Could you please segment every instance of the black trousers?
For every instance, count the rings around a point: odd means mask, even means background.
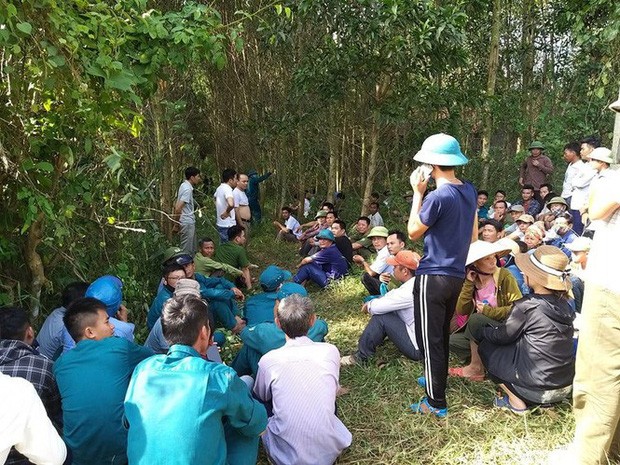
[[[369,293],[371,295],[380,295],[380,287],[381,283],[380,278],[372,276],[366,272],[364,272],[361,277],[362,283]]]
[[[453,315],[464,279],[449,276],[435,275],[417,275],[414,284],[413,297],[416,339],[421,346],[424,357],[424,371],[426,379],[426,394],[430,405],[436,408],[447,408],[445,393],[448,371],[449,345],[449,333],[450,321]]]

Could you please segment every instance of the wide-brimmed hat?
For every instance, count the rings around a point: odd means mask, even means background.
[[[561,204],[566,206],[567,208],[568,206],[568,205],[564,198],[560,197],[561,196],[557,196],[552,198],[547,202],[548,205],[555,204]]]
[[[275,265],[269,265],[261,274],[259,278],[260,284],[268,291],[275,291],[279,285],[286,281],[288,281],[292,278],[292,274],[288,271],[281,268]]]
[[[513,240],[509,238],[505,237],[500,239],[494,243],[497,247],[501,247],[505,250],[509,250],[514,254],[520,253],[520,249],[519,246],[516,241]],[[498,254],[500,254],[499,251]]]
[[[610,164],[616,163],[612,157],[612,153],[610,149],[603,147],[598,147],[589,154],[589,158],[595,160],[601,161]]]
[[[523,214],[517,218],[515,222],[522,222],[532,224],[534,224],[535,220],[532,215],[527,214]]]
[[[535,282],[548,289],[568,292],[571,288],[571,282],[569,274],[566,270],[568,263],[568,258],[559,248],[547,245],[542,245],[532,253],[517,254],[515,260],[518,267],[529,280],[531,282]]]
[[[467,157],[462,153],[459,142],[452,136],[442,133],[429,136],[423,143],[420,150],[414,157],[414,160],[418,162],[441,166],[459,166],[468,163]]]
[[[480,259],[492,255],[504,255],[513,251],[504,243],[500,243],[499,241],[492,243],[478,240],[470,244],[470,245],[466,262],[466,265],[470,265]]]
[[[386,264],[393,266],[398,265],[403,266],[411,270],[416,270],[421,259],[420,255],[415,252],[407,250],[400,250],[397,254],[389,256],[386,260]]]
[[[591,247],[592,241],[591,239],[586,237],[581,236],[576,238],[571,242],[564,244],[566,248],[574,252],[589,251]]]
[[[374,237],[382,237],[387,238],[389,234],[389,232],[387,228],[383,226],[376,226],[372,228],[367,237],[371,238]]]
[[[545,148],[544,144],[540,141],[534,140],[536,141],[532,141],[532,142],[528,148],[528,150],[537,149],[544,150]]]

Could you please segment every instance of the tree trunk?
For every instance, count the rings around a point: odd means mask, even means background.
[[[615,114],[615,120],[613,136],[612,151],[612,155],[616,163],[620,163],[620,111]],[[620,91],[618,98],[620,102]]]
[[[38,317],[40,310],[40,297],[43,286],[46,282],[44,267],[40,256],[37,250],[38,245],[41,243],[43,236],[43,229],[45,218],[44,212],[39,212],[36,219],[32,223],[28,230],[24,254],[27,265],[31,275],[30,291],[31,309],[31,315],[33,319]]]
[[[493,126],[492,101],[495,95],[496,80],[497,76],[499,55],[499,44],[501,17],[501,0],[493,0],[493,6],[492,27],[488,66],[487,90],[484,108],[484,117],[482,141],[481,157],[483,165],[483,170],[481,186],[488,187],[490,158],[490,148]]]
[[[522,12],[522,30],[521,43],[523,56],[522,69],[522,109],[523,115],[528,123],[527,127],[521,135],[521,139],[530,140],[534,135],[532,130],[533,126],[532,86],[534,73],[535,51],[534,43],[536,27],[535,0],[524,0]]]
[[[361,211],[361,215],[366,215],[368,212],[370,197],[373,189],[374,179],[376,174],[378,153],[379,135],[378,111],[376,109],[373,113],[373,117],[370,138],[370,149],[368,157],[368,161],[366,181],[364,191],[363,202]]]

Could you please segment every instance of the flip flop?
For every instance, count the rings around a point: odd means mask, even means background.
[[[528,411],[527,407],[522,409],[516,408],[510,404],[508,395],[504,395],[503,397],[495,397],[493,403],[494,407],[508,410],[517,415],[524,415]]]
[[[482,375],[465,375],[463,372],[463,367],[452,367],[448,369],[448,375],[452,377],[457,377],[467,379],[471,381],[478,382],[484,381],[486,376]]]

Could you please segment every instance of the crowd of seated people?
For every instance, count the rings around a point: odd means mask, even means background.
[[[61,305],[48,316],[37,336],[23,308],[0,307],[0,382],[10,391],[5,375],[24,378],[33,385],[41,404],[36,419],[21,419],[36,423],[42,441],[35,445],[22,438],[7,445],[0,440],[0,460],[8,453],[9,463],[152,464],[163,454],[174,457],[169,463],[255,464],[260,441],[272,464],[331,464],[352,443],[352,435],[336,414],[340,367],[363,367],[372,362],[379,346],[390,340],[406,358],[417,362],[424,358],[416,330],[412,293],[420,257],[399,227],[404,228],[400,217],[389,230],[390,218],[379,215],[379,203],[372,201],[369,216],[359,216],[348,230],[331,203],[324,202],[312,221],[300,225],[290,207],[283,207],[273,240],[294,243],[301,260],[283,267],[263,264],[256,291],[246,297],[254,282],[246,245],[246,228],[236,225],[221,231],[229,241],[217,243],[207,236],[201,240],[195,257],[173,247],[164,253],[158,285],[145,318],[149,334],[143,346],[135,343],[135,328],[123,303],[123,283],[119,278],[106,274],[89,283],[71,283],[62,292]],[[609,168],[607,152],[591,152],[591,169],[577,166],[558,196],[550,184],[522,184],[520,198],[509,204],[504,191],[498,189],[490,207],[488,191],[478,190],[479,239],[470,244],[465,277],[450,326],[449,350],[465,364],[449,368],[449,376],[473,382],[492,380],[501,390],[493,405],[520,414],[538,405],[550,405],[568,398],[574,373],[574,314],[581,312],[591,231],[582,203],[564,195],[582,195],[584,178]],[[338,348],[324,341],[329,324],[315,314],[309,291],[324,289],[347,275],[357,275],[366,292],[359,306],[369,316],[354,352],[341,358]],[[223,365],[219,350],[233,334],[242,342],[230,366]],[[565,159],[572,164],[586,162],[574,160],[575,144],[565,147]],[[578,223],[584,234],[572,228]]]

